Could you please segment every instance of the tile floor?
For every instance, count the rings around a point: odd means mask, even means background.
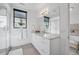
[[[12,48],[11,51],[22,48],[23,54],[24,55],[40,55],[40,53],[34,48],[32,44],[28,44],[26,45],[20,46]],[[17,55],[16,53],[15,55]],[[10,54],[9,53],[9,55],[10,55]]]
[[[40,53],[35,48],[32,44],[27,44],[28,45],[18,46],[18,47],[13,47],[10,52],[11,53],[12,50],[14,53],[11,54],[11,55],[40,55]],[[79,52],[76,51],[75,49],[72,48],[70,48],[69,55],[79,55]],[[2,53],[0,55],[4,55],[4,53]],[[20,53],[18,54],[18,53]],[[2,50],[1,51],[2,51]],[[18,50],[18,51],[17,50]],[[17,51],[17,52],[16,52]],[[15,52],[16,52],[16,53]],[[10,55],[10,54],[9,55]]]
[[[22,48],[20,48],[9,52],[8,56],[9,55],[23,55],[23,53]]]

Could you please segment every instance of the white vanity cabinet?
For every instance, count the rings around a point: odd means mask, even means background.
[[[37,50],[38,50],[41,55],[58,55],[60,51],[59,50],[59,39],[58,38],[52,39],[46,39],[36,34],[32,34],[32,43]]]
[[[49,40],[45,40],[45,39],[35,34],[32,34],[32,43],[36,49],[41,53],[39,54],[45,55],[46,54],[50,54],[50,41]]]

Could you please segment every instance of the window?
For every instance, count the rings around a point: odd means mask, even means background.
[[[4,8],[0,8],[0,28],[4,28],[7,27],[7,10]]]
[[[49,25],[49,17],[45,16],[44,17],[44,22],[47,29],[48,29]]]
[[[55,17],[54,17],[50,19],[51,24],[50,28],[51,26],[51,33],[55,34],[59,34],[60,30],[59,28],[60,26],[59,20],[59,16]]]
[[[13,14],[14,12],[13,19],[14,17],[13,22],[13,27],[16,28],[27,28],[27,11],[17,10],[19,9],[13,9]]]

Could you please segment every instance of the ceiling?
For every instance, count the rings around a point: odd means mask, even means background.
[[[9,5],[14,6],[20,5],[18,6],[23,7],[28,11],[28,10],[33,13],[40,13],[44,8],[48,8],[50,15],[52,13],[53,15],[53,11],[55,13],[57,11],[55,11],[60,5],[60,3],[14,3]]]

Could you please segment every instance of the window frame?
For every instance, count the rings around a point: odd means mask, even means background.
[[[23,28],[27,28],[27,16],[27,11],[25,11],[13,8],[13,28],[21,28],[20,27],[16,27],[15,24],[16,23],[15,20],[16,16],[15,18],[15,11],[22,12],[22,13],[26,13],[26,18],[22,18],[23,19],[26,19],[25,22],[26,20],[26,26],[24,27],[22,27]],[[20,17],[16,17],[19,18],[21,19]]]

